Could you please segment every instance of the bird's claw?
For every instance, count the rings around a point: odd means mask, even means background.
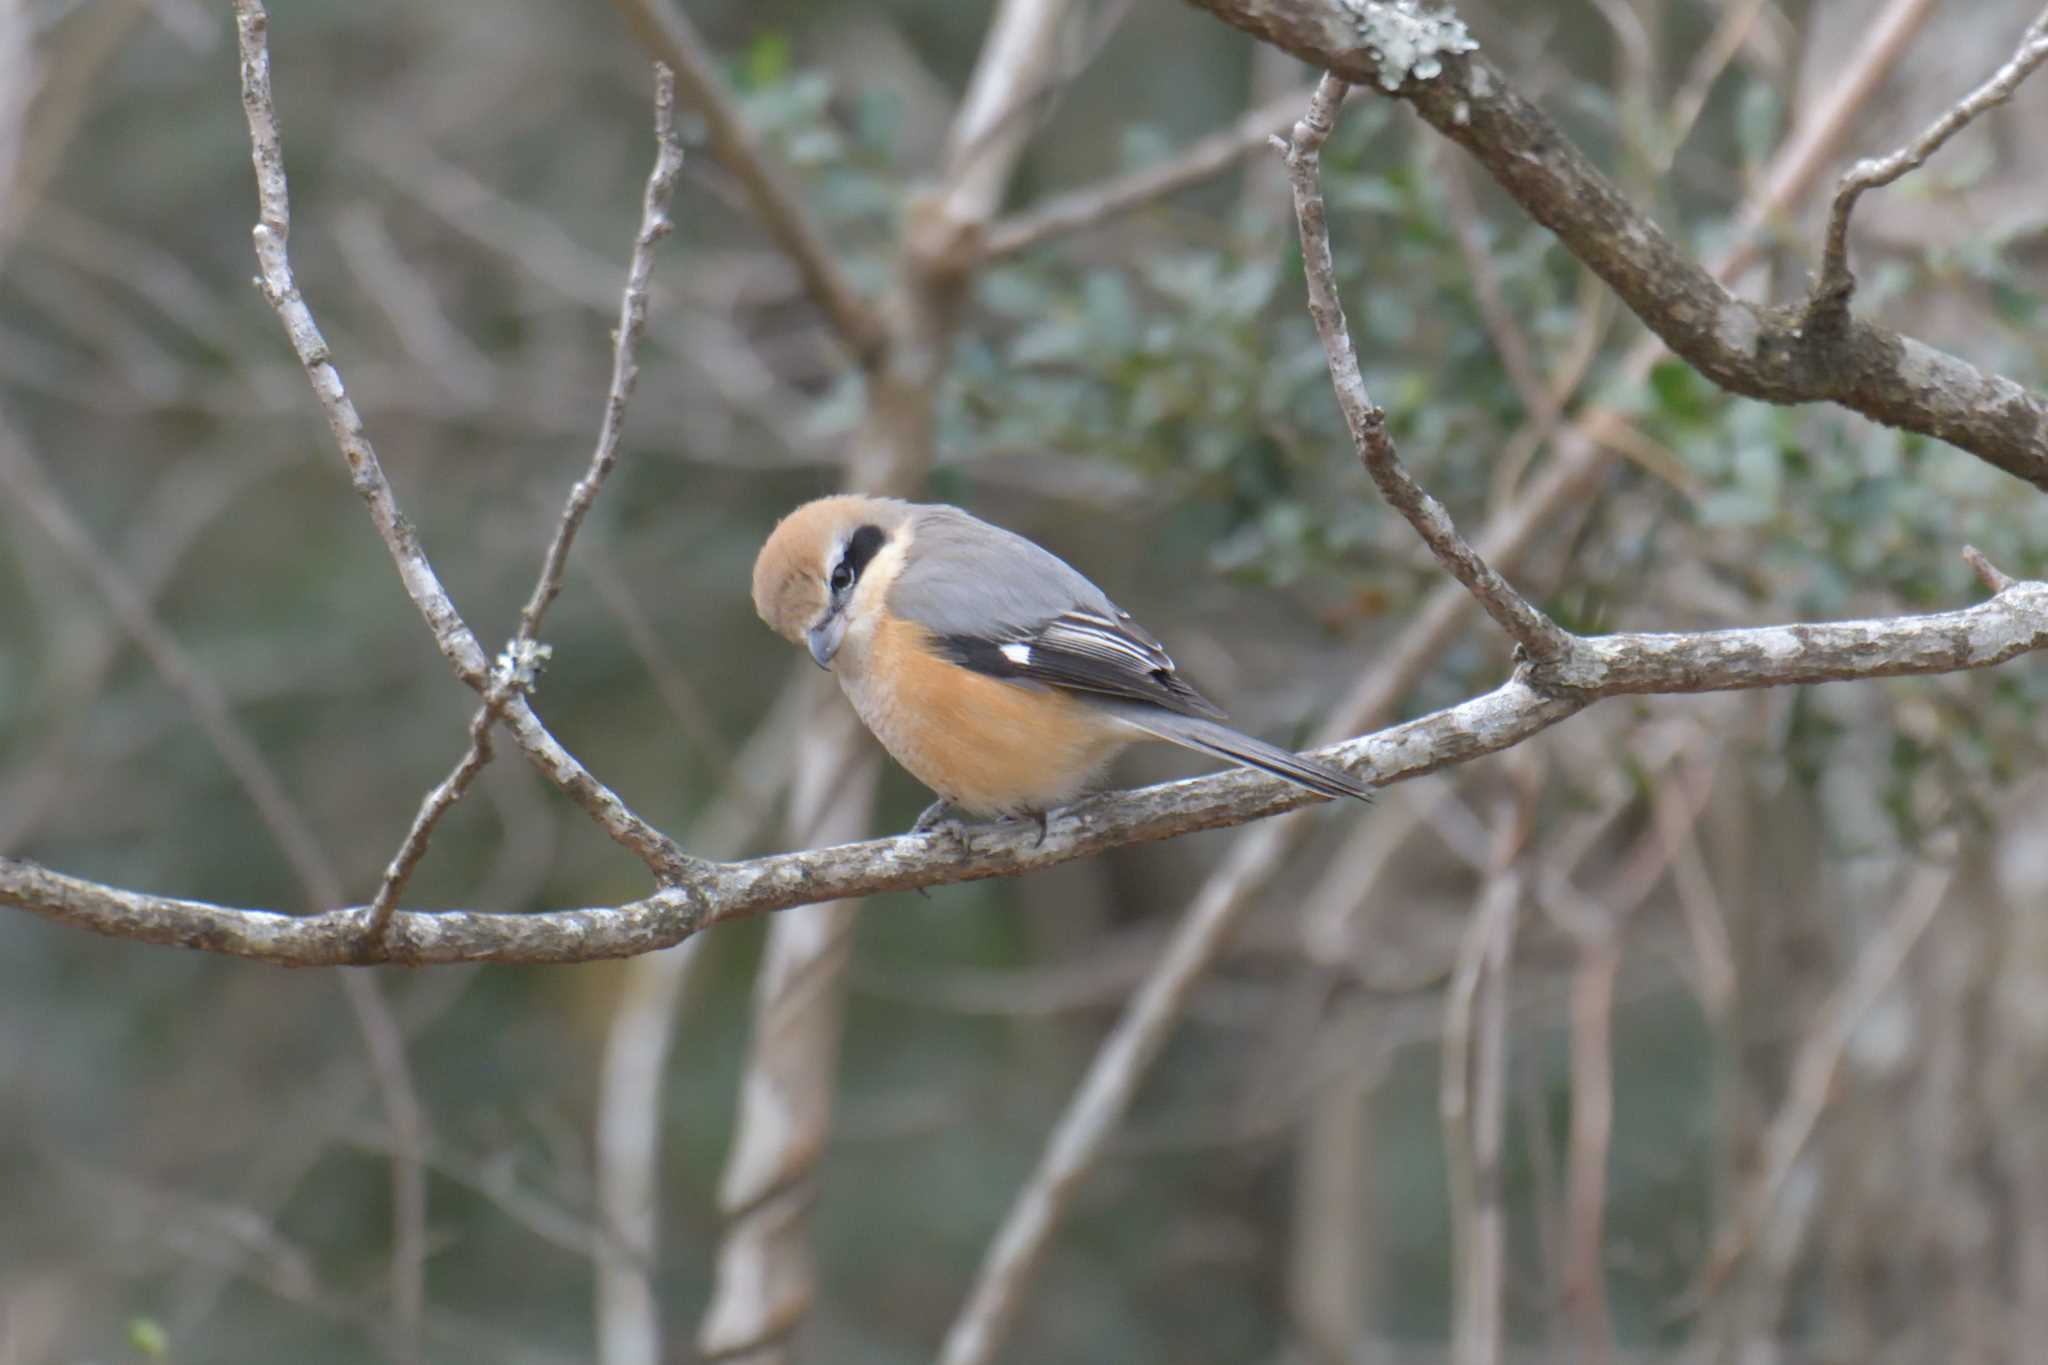
[[[942,799],[934,802],[923,811],[912,826],[911,833],[944,835],[956,842],[963,851],[971,851],[971,831],[974,827],[951,803]],[[1033,846],[1042,846],[1049,830],[1048,814],[1043,811],[1025,811],[1008,818],[1036,824],[1037,836]]]
[[[942,799],[934,802],[922,812],[912,826],[912,834],[936,834],[952,839],[964,852],[971,848],[968,824],[948,801]]]

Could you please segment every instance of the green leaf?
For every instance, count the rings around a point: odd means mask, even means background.
[[[130,1320],[126,1329],[127,1342],[136,1352],[152,1360],[165,1360],[169,1358],[169,1339],[167,1331],[158,1321],[148,1317],[139,1317]]]
[[[790,45],[786,35],[777,30],[768,30],[759,34],[747,49],[741,60],[739,76],[742,89],[756,89],[774,84],[786,78],[790,69]]]

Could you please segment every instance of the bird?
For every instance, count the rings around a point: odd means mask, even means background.
[[[780,519],[755,558],[752,598],[759,617],[782,639],[805,646],[818,666],[832,672],[861,720],[898,763],[939,797],[913,827],[921,832],[1007,818],[1034,819],[1045,837],[1046,813],[1081,795],[1118,751],[1135,740],[1161,740],[1273,774],[1324,797],[1371,800],[1368,785],[1330,764],[1286,751],[1230,727],[1223,711],[1186,681],[1161,643],[1078,570],[1032,541],[952,506],[842,493],[805,502]]]

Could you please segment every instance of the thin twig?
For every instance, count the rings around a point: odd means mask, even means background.
[[[765,229],[798,270],[810,294],[843,343],[863,368],[874,368],[888,347],[888,336],[880,316],[845,273],[790,176],[752,134],[694,24],[672,0],[614,0],[617,7],[644,48],[674,71],[688,102],[704,120],[715,156],[741,181]]]
[[[497,660],[481,706],[469,725],[469,747],[450,774],[428,794],[373,896],[364,939],[372,943],[381,936],[407,880],[425,854],[438,822],[461,800],[492,755],[490,730],[512,699],[530,692],[549,651],[537,641],[544,614],[558,593],[574,537],[617,461],[625,415],[638,375],[638,345],[645,332],[653,247],[673,230],[668,211],[684,159],[674,126],[674,80],[667,67],[655,64],[654,122],[658,154],[644,190],[642,218],[633,244],[614,337],[613,366],[598,437],[588,469],[571,488],[514,638]]]
[[[569,494],[534,588],[521,613],[517,639],[528,644],[537,640],[544,613],[559,592],[567,558],[579,528],[616,462],[626,411],[639,376],[638,347],[645,332],[653,248],[674,230],[668,211],[683,163],[683,150],[675,131],[675,78],[667,66],[655,64],[654,119],[657,157],[644,189],[642,218],[633,243],[614,336],[613,365],[600,430],[588,469]]]
[[[288,253],[290,210],[282,150],[271,89],[267,12],[260,0],[235,0],[243,98],[258,189],[259,223],[252,229],[259,266],[258,286],[282,322],[350,471],[352,483],[396,565],[402,584],[459,679],[481,694],[491,685],[490,662],[438,579],[410,522],[403,516],[355,405],[349,398],[329,348],[295,282]],[[639,856],[660,879],[673,880],[689,870],[693,862],[674,843],[642,819],[577,761],[545,728],[524,697],[514,696],[504,706],[504,722],[533,764],[598,823],[616,841]]]
[[[427,852],[434,829],[450,809],[461,800],[494,753],[489,731],[512,698],[530,690],[547,652],[545,646],[529,646],[522,650],[516,640],[501,656],[483,704],[469,723],[469,747],[450,774],[429,791],[398,850],[393,854],[369,907],[364,932],[365,943],[373,944],[381,938],[407,881]]]
[[[2048,10],[2030,23],[2012,57],[1988,80],[1952,106],[1911,141],[1884,157],[1859,161],[1840,179],[1825,232],[1822,265],[1814,296],[1816,308],[1845,311],[1856,284],[1847,264],[1847,234],[1853,210],[1864,191],[1888,185],[1923,165],[1947,141],[1987,111],[2009,100],[2024,80],[2048,58]]]
[[[1319,175],[1319,155],[1349,86],[1326,73],[1290,140],[1275,138],[1285,158],[1299,223],[1310,312],[1322,341],[1334,387],[1358,454],[1384,497],[1408,519],[1444,568],[1470,591],[1499,626],[1534,661],[1545,664],[1562,657],[1570,650],[1570,636],[1517,593],[1461,536],[1440,503],[1419,486],[1400,463],[1381,410],[1369,400],[1338,292]]]
[[[1310,93],[1300,89],[1268,101],[1240,116],[1232,125],[1204,136],[1164,161],[1061,194],[992,225],[981,250],[983,261],[999,259],[1036,247],[1049,239],[1088,229],[1220,174],[1251,152],[1265,146],[1270,136],[1288,126]]]

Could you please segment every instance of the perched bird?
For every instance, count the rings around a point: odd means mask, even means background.
[[[842,494],[804,503],[781,520],[760,550],[753,572],[752,599],[763,621],[835,674],[861,719],[898,762],[941,797],[916,825],[927,830],[956,817],[1030,816],[1044,829],[1045,812],[1074,798],[1120,748],[1135,739],[1159,739],[1264,770],[1325,796],[1370,799],[1365,784],[1332,766],[1285,751],[1222,724],[1223,713],[1185,681],[1161,644],[1083,575],[1040,546],[952,507]]]

